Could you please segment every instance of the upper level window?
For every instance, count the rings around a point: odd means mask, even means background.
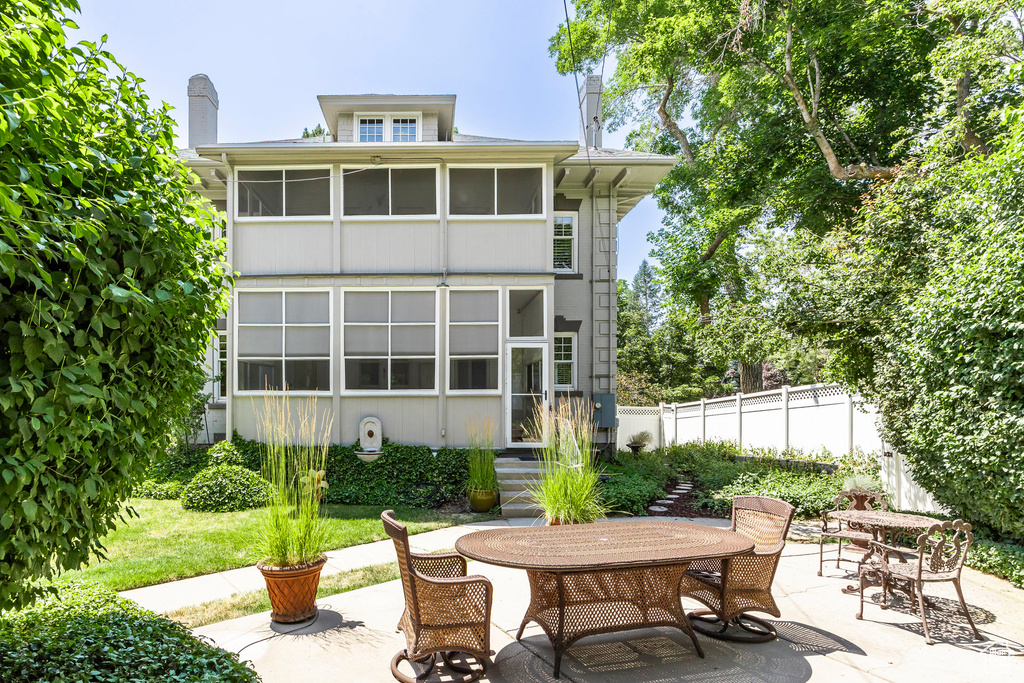
[[[556,213],[554,220],[553,267],[555,271],[568,272],[577,272],[577,252],[576,245],[577,213]]]
[[[543,168],[451,168],[449,172],[450,188],[450,214],[455,215],[538,215],[543,214]]]
[[[420,113],[400,113],[398,114],[355,114],[355,140],[359,142],[377,143],[382,142],[417,142],[420,138]]]
[[[359,142],[384,142],[384,117],[361,117],[359,120]]]
[[[367,169],[347,169],[343,171],[344,216],[386,215],[435,215],[437,211],[436,169],[432,168],[371,168]]]
[[[237,217],[331,216],[330,189],[330,169],[277,169],[273,170],[238,170]]]
[[[392,141],[397,142],[415,142],[417,139],[417,120],[414,118],[394,118],[392,122]]]

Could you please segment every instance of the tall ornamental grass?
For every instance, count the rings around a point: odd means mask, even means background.
[[[319,415],[313,397],[292,403],[286,393],[275,395],[267,394],[263,411],[259,417],[258,430],[260,438],[267,446],[262,465],[262,475],[270,484],[270,500],[266,515],[261,520],[258,536],[265,564],[272,566],[294,566],[316,561],[327,549],[329,534],[328,527],[320,512],[320,498],[327,485],[325,479],[325,465],[333,419]]]
[[[492,491],[498,489],[498,484],[495,469],[495,453],[493,443],[494,424],[490,417],[485,417],[481,420],[476,418],[467,419],[465,425],[469,439],[467,454],[468,475],[467,486],[467,491],[475,490],[480,491]]]
[[[594,454],[594,426],[592,405],[589,401],[569,399],[561,402],[551,411],[544,410],[542,404],[535,412],[532,427],[535,441],[544,441],[545,445],[539,448],[540,472],[539,482],[528,490],[536,506],[543,511],[550,522],[561,524],[585,523],[594,522],[608,512],[599,490],[600,472],[595,463]]]

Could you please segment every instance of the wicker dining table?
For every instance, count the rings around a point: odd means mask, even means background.
[[[680,602],[680,582],[690,563],[700,559],[725,559],[752,552],[754,545],[750,539],[729,530],[692,524],[655,521],[627,521],[621,522],[494,529],[469,533],[456,541],[456,550],[464,556],[493,565],[526,570],[532,597],[516,637],[519,641],[528,622],[534,621],[546,632],[554,650],[554,676],[558,679],[563,652],[576,640],[591,635],[660,626],[676,627],[690,636],[700,657],[705,656]]]
[[[880,510],[857,510],[850,509],[828,512],[829,518],[858,526],[867,530],[873,535],[876,541],[886,543],[886,534],[893,535],[901,531],[922,533],[938,521],[934,518],[911,514]],[[867,550],[858,565],[863,565],[871,561],[873,554],[872,550]],[[859,592],[859,586],[849,585],[842,592],[850,594]],[[880,583],[872,580],[872,584]]]

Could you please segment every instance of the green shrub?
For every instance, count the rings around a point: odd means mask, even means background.
[[[975,541],[969,550],[965,563],[976,570],[992,574],[1005,579],[1018,588],[1024,588],[1024,546],[1012,543],[1002,543],[976,537]]]
[[[225,241],[213,237],[220,219],[192,188],[194,177],[176,155],[169,107],[149,102],[140,79],[120,66],[101,41],[77,43],[64,29],[78,8],[75,0],[4,3],[0,18],[0,80],[3,100],[0,128],[0,374],[0,452],[3,458],[0,500],[0,609],[26,604],[40,592],[33,580],[80,567],[102,548],[101,539],[121,521],[124,504],[153,454],[167,447],[169,426],[179,420],[206,379],[205,355],[215,323],[226,308],[231,273],[223,261]]]
[[[207,468],[210,464],[208,450],[204,448],[198,448],[186,446],[181,446],[170,449],[165,453],[157,457],[149,467],[146,473],[146,478],[161,483],[175,481],[183,485],[187,484],[201,471]]]
[[[742,472],[729,484],[720,488],[695,493],[695,498],[704,506],[724,513],[731,509],[733,496],[750,495],[767,496],[780,499],[794,505],[796,517],[817,517],[821,511],[832,507],[832,501],[841,489],[841,480],[836,475],[810,471],[792,471],[772,466],[755,465]]]
[[[267,505],[269,498],[269,484],[256,473],[237,465],[216,465],[208,468],[199,473],[183,490],[181,494],[182,507],[189,510],[213,512],[227,512],[262,507]]]
[[[236,430],[233,434],[231,442],[233,448],[241,457],[243,466],[255,472],[261,471],[263,460],[266,454],[266,445],[256,440],[249,440],[240,436]]]
[[[364,463],[355,456],[356,446],[331,446],[327,456],[326,479],[330,485],[323,497],[324,502],[360,505],[392,505],[400,503],[400,495],[412,484],[427,482],[439,484],[444,499],[453,499],[464,494],[468,477],[467,452],[463,449],[440,448],[435,455],[429,447],[397,444],[385,440],[380,458],[370,463]]]
[[[224,465],[231,465],[245,467],[249,470],[253,468],[246,467],[247,463],[247,459],[243,456],[231,441],[221,441],[210,447],[208,451],[208,460],[209,466]]]
[[[178,481],[158,482],[151,480],[145,480],[134,487],[132,497],[145,498],[159,500],[168,500],[180,498],[184,485]]]
[[[648,504],[662,494],[664,484],[641,472],[633,472],[614,474],[602,484],[601,489],[603,501],[611,510],[637,515],[642,515],[646,514]]]
[[[236,655],[206,644],[191,636],[185,627],[165,617],[152,613],[100,586],[85,581],[58,585],[58,595],[46,597],[28,609],[0,613],[0,670],[5,683],[26,683],[40,681],[133,681],[254,683],[259,680],[257,674],[239,661]]]

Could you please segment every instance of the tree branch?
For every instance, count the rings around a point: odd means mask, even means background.
[[[675,79],[673,75],[669,75],[665,92],[657,109],[657,112],[663,124],[676,139],[680,144],[683,156],[689,164],[695,164],[695,159],[688,140],[685,134],[680,128],[677,123],[669,114],[667,110],[667,103],[674,89],[675,83]]]

